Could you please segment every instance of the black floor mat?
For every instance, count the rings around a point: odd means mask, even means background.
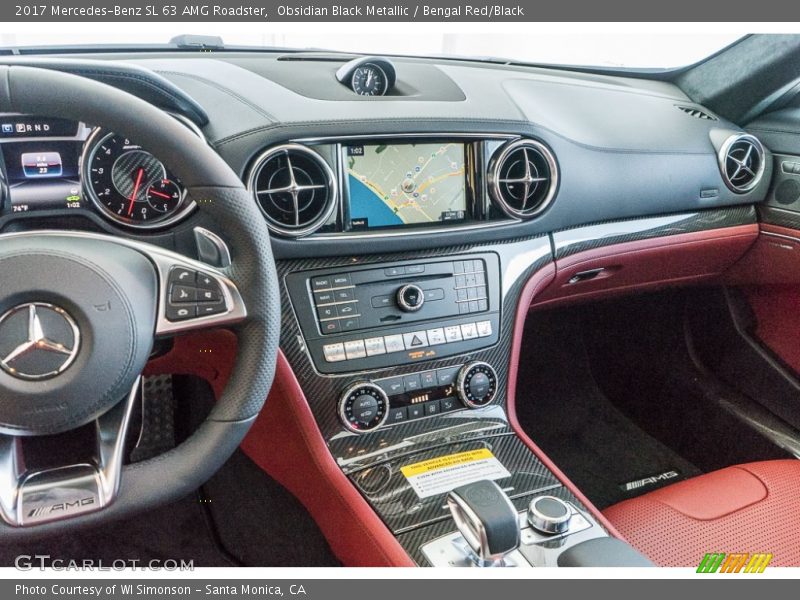
[[[723,408],[726,399],[752,401],[723,382],[693,358],[688,342],[713,334],[707,328],[696,328],[689,334],[690,329],[684,317],[687,313],[695,316],[711,311],[713,298],[701,290],[679,290],[625,299],[624,303],[597,304],[583,311],[583,331],[593,371],[600,386],[616,407],[645,431],[706,472],[750,461],[788,458],[789,454],[779,448],[755,429]],[[746,379],[756,374],[743,370],[739,378]]]
[[[697,467],[645,432],[615,407],[600,390],[592,376],[588,359],[582,339],[579,314],[565,315],[561,312],[545,312],[531,319],[526,329],[517,388],[517,414],[522,427],[530,436],[586,495],[600,509],[627,498],[700,473]],[[624,489],[624,484],[668,472],[676,472],[677,476],[630,490]]]
[[[220,472],[203,486],[203,493],[208,502],[207,506],[216,526],[221,544],[229,554],[246,566],[295,566],[316,567],[339,566],[339,562],[332,554],[326,541],[315,522],[296,498],[266,474],[243,453],[237,452]]]
[[[245,456],[238,451],[203,488],[200,493],[164,507],[146,512],[133,518],[76,533],[67,534],[23,544],[0,544],[0,566],[13,566],[17,555],[49,555],[51,559],[74,560],[88,559],[101,560],[107,565],[118,559],[136,559],[144,563],[154,560],[194,560],[194,567],[221,566],[334,566],[339,564],[310,515],[288,491],[264,473]]]
[[[20,555],[43,555],[49,557],[45,562],[50,565],[53,560],[69,561],[101,560],[106,567],[118,560],[138,560],[142,565],[154,560],[193,561],[194,567],[236,566],[235,562],[228,558],[216,543],[203,508],[197,496],[193,495],[170,505],[143,513],[135,517],[79,532],[60,535],[23,544],[0,544],[0,566],[13,566],[16,557]]]
[[[711,309],[707,295],[697,290],[676,290],[630,297],[619,300],[532,314],[526,325],[517,390],[517,414],[524,429],[599,508],[688,477],[740,463],[789,457],[789,455],[725,407],[732,400],[753,402],[724,383],[694,358],[688,340],[710,334],[702,330],[690,332],[684,315]],[[680,474],[627,491],[620,484],[659,475],[673,470]]]

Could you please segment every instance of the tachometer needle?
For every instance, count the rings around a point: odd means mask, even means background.
[[[143,177],[145,172],[144,168],[140,167],[137,172],[136,180],[133,191],[129,199],[130,201],[129,203],[128,214],[129,218],[132,214],[133,210],[140,187],[141,183]]]

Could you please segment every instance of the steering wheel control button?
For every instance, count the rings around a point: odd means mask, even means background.
[[[198,302],[220,302],[222,298],[220,290],[210,289],[196,289],[196,297]]]
[[[197,292],[196,288],[180,285],[173,285],[171,289],[170,301],[173,303],[182,303],[195,302],[197,299]]]
[[[399,289],[396,296],[397,303],[401,310],[408,312],[415,312],[420,310],[424,304],[425,300],[425,295],[422,289],[418,286],[414,284],[407,284]]]
[[[168,300],[165,310],[165,316],[168,321],[176,322],[194,318],[223,314],[228,312],[228,307],[224,299],[221,285],[217,278],[202,272],[176,266],[171,268],[168,277],[169,291]]]
[[[219,291],[219,285],[217,281],[212,277],[206,274],[197,272],[196,277],[196,283],[197,287],[203,289],[207,289]]]
[[[461,369],[457,378],[456,387],[459,398],[466,407],[473,408],[479,408],[488,404],[493,400],[497,390],[497,376],[493,368],[485,362],[475,361],[464,365]]]
[[[178,305],[168,304],[165,310],[165,315],[168,320],[173,321],[180,321],[193,318],[197,316],[197,306],[189,304],[183,305]]]
[[[168,281],[169,285],[176,284],[189,286],[194,285],[197,275],[195,271],[179,267],[175,267],[170,270]]]
[[[569,505],[559,498],[552,496],[540,496],[535,498],[530,502],[527,515],[528,523],[537,531],[546,535],[556,535],[566,533],[569,529],[572,513]]]
[[[376,429],[385,423],[389,415],[390,407],[388,397],[381,387],[369,382],[361,382],[350,386],[343,394],[339,402],[339,416],[343,424],[350,432],[363,433]]]
[[[224,302],[219,302],[211,304],[197,304],[197,315],[198,317],[214,315],[221,314],[227,312],[227,307]]]

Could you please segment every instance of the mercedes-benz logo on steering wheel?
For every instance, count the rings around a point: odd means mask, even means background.
[[[19,305],[4,313],[0,318],[0,367],[15,378],[27,380],[38,380],[53,377],[65,371],[74,361],[78,353],[80,341],[80,331],[74,319],[63,309],[48,303],[34,302]]]

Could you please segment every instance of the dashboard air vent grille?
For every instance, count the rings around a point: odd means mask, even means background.
[[[317,153],[308,147],[298,144],[285,144],[268,150],[257,158],[251,170],[248,180],[248,185],[264,215],[271,230],[281,235],[292,237],[300,237],[314,232],[330,219],[336,205],[336,184],[334,174],[327,162]]]
[[[677,106],[677,108],[690,116],[698,119],[714,121],[719,120],[715,116],[703,110],[699,109],[695,107],[687,106]]]
[[[552,152],[540,142],[529,139],[522,139],[506,143],[496,152],[489,166],[489,186],[493,199],[506,214],[514,218],[525,219],[531,218],[542,212],[554,198],[558,184],[558,167]]]
[[[737,193],[745,193],[756,187],[762,178],[765,167],[765,153],[763,147],[756,137],[746,134],[737,134],[728,138],[723,144],[719,154],[719,163],[723,178],[728,188]]]

